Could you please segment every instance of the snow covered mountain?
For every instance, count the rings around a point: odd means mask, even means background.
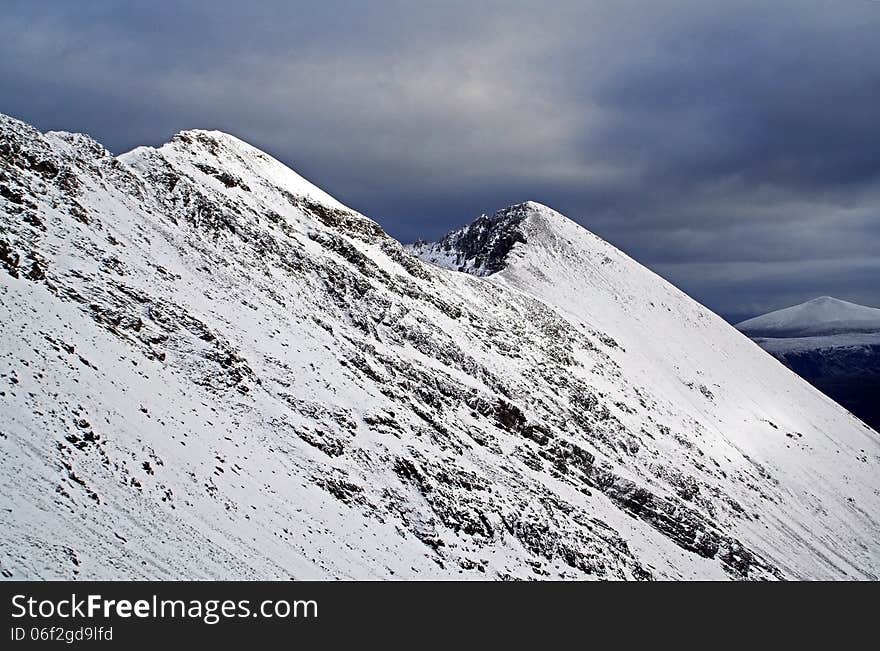
[[[880,333],[880,309],[864,306],[827,296],[823,296],[798,305],[778,310],[741,322],[736,326],[739,330],[752,337],[794,338],[857,333]]]
[[[749,336],[765,350],[874,428],[880,427],[880,309],[860,305],[825,296],[745,321],[735,326]]]
[[[229,134],[185,131],[158,149],[141,148],[117,158],[83,134],[45,133],[3,115],[0,131],[0,573],[12,578],[566,578],[673,579],[880,578],[880,441],[877,434],[761,351],[735,329],[624,254],[551,209],[532,202],[504,209],[433,245],[419,244],[413,256],[372,221],[333,199],[272,158]]]

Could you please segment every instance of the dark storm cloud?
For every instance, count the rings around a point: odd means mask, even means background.
[[[880,3],[867,0],[775,2],[387,2],[279,2],[253,3],[7,2],[0,17],[0,108],[44,128],[87,131],[117,153],[142,143],[158,144],[182,128],[223,128],[269,151],[347,203],[376,218],[399,238],[432,237],[485,211],[530,198],[548,203],[605,237],[724,315],[746,315],[827,293],[880,306],[880,128]]]

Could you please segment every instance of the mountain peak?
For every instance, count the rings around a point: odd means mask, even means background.
[[[186,129],[174,134],[168,144],[175,144],[186,149],[197,150],[201,153],[207,153],[214,156],[219,156],[226,150],[227,155],[233,152],[242,155],[259,156],[268,156],[258,148],[239,138],[229,133],[217,130],[195,129]]]
[[[549,207],[536,201],[528,200],[499,210],[491,215],[482,215],[468,225],[450,232],[435,242],[417,242],[409,246],[410,251],[427,262],[479,276],[487,276],[495,273],[506,267],[508,256],[517,244],[537,245],[542,242],[558,240],[563,230],[570,227],[580,228],[571,220]]]
[[[768,313],[739,323],[736,327],[743,332],[755,337],[799,337],[860,332],[880,332],[880,309],[857,304],[826,295],[812,299],[800,304]]]
[[[532,200],[528,200],[523,202],[506,207],[509,209],[517,209],[544,212],[548,211],[555,212],[554,210],[545,204]]]
[[[212,176],[228,188],[240,188],[261,185],[270,190],[280,190],[296,197],[304,197],[331,208],[349,211],[349,208],[283,163],[253,145],[231,134],[215,130],[192,129],[178,132],[166,143],[158,147],[139,147],[118,157],[122,162],[141,170],[152,166],[169,164],[196,177]]]

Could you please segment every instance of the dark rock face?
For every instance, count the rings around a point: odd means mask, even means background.
[[[738,541],[720,533],[705,516],[698,511],[672,499],[662,498],[628,480],[599,471],[595,480],[600,489],[633,516],[648,522],[651,526],[672,539],[682,548],[710,559],[719,557],[728,573],[739,579],[770,576],[782,579],[782,572],[766,560],[747,549]]]
[[[504,269],[506,257],[517,243],[525,243],[525,238],[519,227],[528,214],[526,206],[520,205],[501,210],[490,216],[483,215],[466,227],[450,233],[438,242],[430,245],[419,241],[412,246],[412,250],[423,259],[429,259],[432,254],[450,261],[448,266],[477,275],[490,275]]]

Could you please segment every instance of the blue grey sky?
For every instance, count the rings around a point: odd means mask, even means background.
[[[0,18],[0,110],[42,128],[87,132],[118,154],[139,144],[158,144],[185,128],[224,129],[268,151],[347,204],[373,217],[398,239],[432,238],[483,213],[530,198],[553,206],[630,254],[732,321],[825,294],[880,307],[880,2],[865,0],[506,2],[407,1],[119,2],[5,0]]]

